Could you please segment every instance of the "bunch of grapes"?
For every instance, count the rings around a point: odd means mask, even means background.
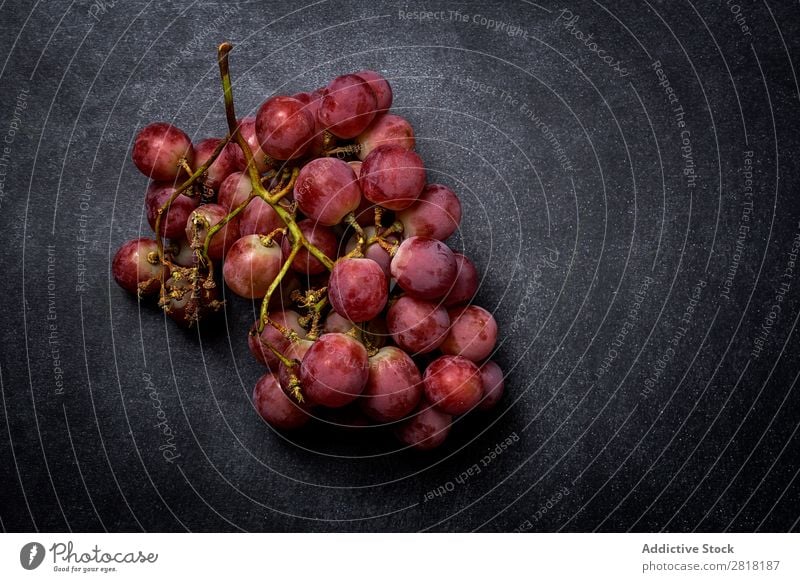
[[[219,47],[229,135],[193,144],[185,132],[167,123],[148,124],[136,137],[132,155],[135,166],[152,180],[145,197],[145,209],[155,236],[125,242],[113,258],[112,274],[119,285],[142,298],[154,296],[165,313],[182,326],[193,326],[223,307],[219,290],[222,280],[235,295],[260,301],[259,316],[248,333],[251,354],[267,369],[254,388],[254,407],[267,422],[280,430],[300,429],[322,408],[356,410],[368,423],[390,425],[401,442],[423,451],[443,444],[455,415],[492,408],[502,396],[504,384],[501,368],[489,359],[497,342],[497,325],[491,313],[471,302],[479,286],[475,264],[443,242],[458,229],[462,211],[458,196],[446,185],[427,183],[425,167],[415,148],[415,133],[407,120],[390,112],[392,88],[380,74],[367,70],[340,76],[316,91],[271,97],[260,106],[255,117],[236,119],[228,68],[229,43]]]

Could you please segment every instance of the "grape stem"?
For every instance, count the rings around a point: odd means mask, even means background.
[[[273,280],[268,289],[261,304],[260,313],[257,329],[258,333],[262,332],[268,317],[268,308],[271,297],[288,271],[290,267],[301,247],[300,241],[294,240],[292,244],[292,248],[288,256],[275,279]]]

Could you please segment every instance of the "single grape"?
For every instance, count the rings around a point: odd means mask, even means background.
[[[442,297],[450,291],[457,277],[457,267],[453,252],[441,241],[434,239],[422,237],[410,237],[403,241],[392,259],[391,266],[391,273],[401,288],[413,296],[425,299],[437,299]]]
[[[195,266],[195,254],[188,241],[184,238],[185,234],[182,229],[181,238],[170,240],[168,245],[165,246],[165,254],[170,261],[178,266],[187,267],[191,267]]]
[[[265,244],[261,235],[248,235],[237,240],[228,251],[223,266],[223,275],[226,283],[234,293],[245,298],[252,299],[264,297],[268,289],[279,273],[282,263],[282,253],[279,245],[273,242]]]
[[[445,355],[438,358],[429,364],[423,376],[425,396],[432,403],[443,412],[456,415],[466,413],[478,404],[483,394],[483,386],[479,368],[472,361],[460,356]]]
[[[269,234],[280,228],[284,228],[285,224],[272,207],[261,198],[254,198],[241,213],[238,218],[239,224],[240,235],[244,236],[252,234]],[[275,236],[275,240],[279,243],[282,239],[280,233]]]
[[[398,426],[396,434],[400,441],[418,450],[430,450],[443,444],[450,430],[452,422],[452,416],[433,407],[423,399],[415,413]]]
[[[361,408],[371,418],[380,422],[393,422],[401,419],[413,411],[419,402],[422,394],[422,377],[414,361],[402,350],[392,345],[381,349],[369,359],[369,374],[365,389],[360,398]]]
[[[254,323],[248,336],[248,346],[252,355],[260,362],[267,366],[272,370],[277,371],[280,362],[269,347],[271,345],[283,353],[290,344],[290,340],[271,324],[266,323],[261,333],[256,333],[257,324]],[[294,332],[301,338],[306,338],[306,331],[299,323],[300,314],[292,310],[282,310],[269,312],[270,320],[287,329]]]
[[[112,264],[112,274],[116,282],[128,292],[144,296],[157,293],[161,287],[161,276],[167,273],[167,268],[160,263],[158,256],[158,250],[156,241],[148,238],[139,238],[127,242],[121,246],[115,255]]]
[[[443,353],[453,355],[459,355],[473,361],[478,362],[488,357],[492,352],[496,344],[498,327],[494,318],[489,312],[479,306],[470,305],[448,309],[451,322],[450,332],[440,347]]]
[[[200,202],[195,198],[180,194],[164,213],[161,222],[161,237],[174,238],[183,236],[187,219]],[[145,206],[148,222],[155,232],[159,211],[169,200],[177,189],[172,184],[163,182],[151,182],[147,190],[145,198]]]
[[[314,343],[311,340],[301,339],[290,343],[282,353],[290,360],[298,363],[290,369],[281,362],[278,367],[279,371],[279,380],[284,390],[291,391],[291,376],[293,375],[299,379],[300,363],[304,359],[305,355]],[[304,399],[304,403],[307,404],[307,400]]]
[[[218,292],[216,287],[206,288],[200,281],[194,290],[190,281],[184,277],[178,278],[173,276],[166,281],[165,285],[168,301],[164,308],[164,312],[179,325],[183,327],[192,327],[211,313],[220,309],[222,305],[218,300]]]
[[[240,133],[247,143],[254,158],[255,165],[258,172],[262,174],[268,171],[269,167],[266,160],[266,155],[262,149],[256,133],[256,119],[253,115],[240,120],[239,129]],[[243,152],[241,157],[244,157]]]
[[[337,224],[348,214],[357,209],[361,200],[361,194],[357,179],[351,167],[345,161],[329,157],[313,159],[301,169],[294,187],[294,197],[302,213],[322,225],[329,226]]]
[[[225,178],[220,186],[217,199],[217,203],[224,208],[226,212],[230,212],[242,204],[248,199],[252,192],[252,187],[248,174],[241,172],[234,172]]]
[[[156,181],[174,183],[183,170],[179,166],[180,160],[185,159],[191,168],[194,161],[195,153],[190,139],[182,130],[170,124],[162,122],[156,122],[148,125],[141,130],[135,139],[132,154],[133,162],[142,173]],[[184,179],[189,176],[184,174]]]
[[[483,396],[478,408],[485,411],[493,408],[502,397],[504,390],[504,377],[502,369],[495,362],[490,360],[484,363],[480,368],[483,391]]]
[[[339,333],[328,333],[319,337],[308,350],[301,363],[299,375],[303,393],[310,403],[333,408],[341,407],[355,400],[365,387],[369,372],[369,366],[367,352],[363,345],[353,337]]]
[[[470,301],[474,296],[478,289],[479,279],[477,270],[472,262],[461,253],[454,253],[454,258],[456,262],[457,274],[456,279],[450,291],[444,299],[444,305],[449,306],[456,305]]]
[[[335,264],[330,276],[328,296],[332,306],[336,311],[354,322],[360,322],[367,321],[377,316],[385,307],[388,297],[388,289],[387,280],[383,270],[376,262],[368,258],[341,258]]]
[[[318,112],[321,105],[326,90],[323,88],[314,91],[310,93],[306,92],[295,94],[293,97],[304,104],[304,109],[308,111],[314,119],[314,135],[309,145],[306,156],[313,158],[318,157],[323,153],[325,142],[325,128],[318,118]]]
[[[359,159],[363,160],[377,147],[381,145],[394,145],[399,146],[406,150],[413,150],[415,146],[415,138],[413,128],[407,120],[397,115],[386,113],[378,116],[366,130],[354,140],[360,147],[358,154]]]
[[[328,257],[332,259],[336,257],[338,242],[336,236],[330,228],[318,225],[312,220],[306,219],[297,223],[302,233],[308,240]],[[305,249],[301,247],[290,267],[297,272],[309,274],[319,274],[326,270],[325,265]],[[283,237],[282,246],[284,257],[288,257],[291,250],[291,244],[288,237]]]
[[[205,172],[204,184],[210,188],[217,190],[220,186],[225,178],[237,170],[237,155],[234,147],[239,147],[229,142],[223,149],[215,160]],[[195,163],[194,168],[197,169],[207,161],[222,140],[215,138],[208,138],[199,142],[195,148]]]
[[[380,266],[384,273],[388,282],[391,277],[390,269],[391,257],[387,251],[376,242],[369,243],[369,239],[375,235],[376,231],[375,226],[368,226],[363,229],[366,241],[364,256],[376,262]],[[345,247],[345,253],[349,253],[356,247],[358,239],[358,234],[353,234],[348,241]],[[393,235],[389,235],[384,239],[391,244],[397,242],[397,237]]]
[[[391,86],[385,78],[377,72],[370,70],[362,70],[354,74],[365,80],[372,89],[376,97],[376,110],[381,111],[388,110],[391,106],[393,98]]]
[[[267,372],[256,383],[253,394],[253,403],[260,416],[271,425],[278,429],[285,430],[297,429],[305,425],[310,418],[306,409],[287,395],[281,387],[278,380],[272,372]]]
[[[354,323],[348,319],[342,316],[335,311],[331,311],[326,318],[323,328],[323,333],[347,333],[354,327]]]
[[[228,214],[223,207],[216,204],[205,204],[194,210],[187,221],[185,232],[187,239],[192,242],[197,241],[204,243],[208,234],[209,229],[219,223]],[[208,251],[209,258],[213,260],[220,260],[239,237],[239,231],[238,220],[235,218],[218,230],[211,240]]]
[[[377,105],[377,101],[375,93],[368,82],[356,75],[342,75],[334,79],[328,86],[319,108],[317,116],[322,125],[334,135],[343,139],[351,139],[364,131],[369,125],[375,116]]]
[[[418,200],[408,208],[398,213],[396,218],[403,223],[403,233],[405,237],[419,236],[437,239],[443,241],[452,235],[457,229],[461,220],[462,212],[460,201],[454,192],[446,186],[438,184],[428,184],[424,189]]]
[[[263,151],[268,155],[278,160],[288,160],[300,157],[307,151],[315,134],[315,119],[302,102],[291,97],[285,96],[276,96],[269,99],[261,105],[256,116],[256,132]]]
[[[391,210],[402,210],[413,204],[421,194],[426,182],[426,172],[421,158],[415,153],[397,145],[386,144],[374,148],[363,162],[359,178],[359,183],[363,194],[368,200]]]
[[[414,355],[431,352],[439,346],[447,336],[450,323],[449,316],[444,308],[433,303],[407,296],[403,296],[393,303],[388,310],[386,321],[389,332],[397,345]]]

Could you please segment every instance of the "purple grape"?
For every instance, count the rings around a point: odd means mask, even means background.
[[[396,344],[413,355],[431,352],[439,346],[447,336],[450,324],[449,316],[444,308],[433,303],[407,296],[403,296],[393,303],[388,311],[386,321],[389,332]]]
[[[156,122],[148,125],[141,130],[135,139],[132,154],[133,162],[142,173],[156,181],[173,183],[183,170],[179,166],[180,159],[185,159],[192,166],[195,154],[191,141],[187,135],[180,129],[170,124],[162,122]]]
[[[431,300],[440,298],[446,295],[454,285],[457,275],[457,268],[455,259],[451,250],[443,243],[435,239],[420,237],[413,237],[405,239],[399,247],[391,262],[391,273],[401,288],[411,295],[423,299]]]
[[[496,344],[498,327],[494,318],[489,312],[482,308],[474,305],[451,308],[448,312],[451,322],[450,332],[440,347],[443,353],[462,356],[475,362],[481,361],[491,354]]]
[[[423,376],[425,396],[428,400],[445,413],[456,415],[466,413],[479,403],[483,394],[483,385],[479,368],[472,361],[460,356],[443,355],[429,364]]]
[[[332,306],[337,312],[352,321],[357,322],[362,322],[370,320],[377,316],[385,307],[388,297],[388,289],[387,280],[383,270],[376,262],[368,258],[342,258],[336,262],[330,276],[328,296]]]
[[[362,193],[368,200],[391,210],[399,211],[408,207],[416,201],[422,192],[426,182],[426,172],[421,158],[415,153],[397,145],[387,145],[379,145],[364,159],[359,177],[359,181]]]

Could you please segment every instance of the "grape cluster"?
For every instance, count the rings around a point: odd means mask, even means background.
[[[449,186],[427,183],[425,166],[416,152],[414,130],[406,119],[390,112],[393,91],[385,78],[371,70],[342,75],[316,91],[270,97],[253,117],[236,120],[226,59],[229,45],[220,46],[220,61],[230,134],[193,144],[185,132],[167,123],[152,123],[138,133],[132,155],[135,166],[152,180],[145,197],[145,210],[155,236],[125,242],[113,258],[112,273],[118,285],[142,298],[155,295],[164,312],[181,325],[192,326],[222,308],[219,291],[222,280],[235,295],[261,301],[260,315],[249,331],[248,344],[253,356],[268,369],[254,387],[254,408],[270,425],[286,431],[307,425],[319,407],[354,410],[371,424],[389,424],[403,444],[422,450],[438,447],[446,438],[454,416],[492,408],[503,395],[504,379],[500,367],[489,359],[497,342],[497,325],[491,313],[470,303],[478,288],[478,271],[470,260],[444,243],[458,228],[463,207]]]

